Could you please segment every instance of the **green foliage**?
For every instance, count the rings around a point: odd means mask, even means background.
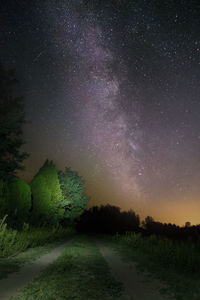
[[[87,202],[88,204],[89,198],[85,195],[84,181],[78,174],[78,173],[73,171],[66,167],[65,172],[60,171],[58,172],[59,176],[60,183],[64,199],[61,205],[65,210],[65,217],[68,219],[72,220],[76,218],[82,214],[87,207]]]
[[[9,193],[8,182],[1,180],[0,181],[0,218],[1,218],[6,214],[6,210],[9,202]]]
[[[50,228],[33,228],[28,226],[28,224],[24,224],[23,229],[20,231],[7,228],[7,224],[5,222],[7,215],[0,221],[0,257],[8,257],[6,256],[14,255],[27,249],[27,248],[34,247],[65,238],[68,236],[73,234],[74,232],[72,228],[65,229],[57,225]]]
[[[200,246],[199,242],[195,243],[191,241],[178,241],[152,235],[148,237],[143,237],[140,232],[139,234],[131,233],[127,233],[124,235],[116,235],[113,239],[119,243],[126,245],[136,253],[142,253],[146,255],[153,261],[161,265],[166,268],[172,268],[183,272],[192,273],[199,272],[200,266],[200,258],[199,254]]]
[[[67,219],[71,221],[78,217],[85,210],[87,206],[88,198],[85,194],[85,191],[83,186],[84,182],[82,178],[76,173],[66,168],[65,173],[60,171],[58,178],[58,173],[55,166],[52,161],[50,163],[47,159],[46,161],[34,178],[31,183],[31,186],[33,198],[33,214],[42,224],[47,223],[54,223],[62,220]]]
[[[56,206],[58,206],[62,203],[63,199],[62,193],[58,177],[58,173],[56,167],[52,161],[49,162],[47,159],[44,164],[40,169],[38,173],[38,174],[43,176],[44,177],[49,190],[50,190],[52,199]]]
[[[58,175],[55,165],[47,160],[33,179],[31,183],[31,187],[33,198],[33,219],[38,220],[40,224],[52,224],[58,222],[62,217],[64,213],[62,206],[63,197],[59,182]]]
[[[24,123],[23,98],[19,97],[13,95],[13,89],[16,83],[15,75],[13,70],[9,71],[5,71],[0,64],[0,178],[4,180],[11,180],[15,175],[16,170],[20,170],[23,169],[22,163],[24,159],[28,156],[26,152],[20,153],[20,148],[24,143],[22,139],[22,126]]]
[[[9,200],[6,212],[8,213],[9,219],[9,224],[20,226],[26,221],[28,220],[29,212],[32,204],[31,197],[31,190],[29,185],[23,180],[18,178],[9,183],[8,187],[9,189]]]
[[[7,220],[9,225],[14,226],[21,227],[24,222],[28,220],[29,214],[30,209],[32,204],[30,186],[23,180],[18,178],[14,178],[13,180],[9,182],[1,180],[0,181],[0,217],[2,217],[6,214],[8,214],[8,216]]]
[[[37,174],[39,175],[35,176],[31,183],[31,188],[33,200],[33,205],[32,218],[35,222],[36,219],[41,224],[45,222],[49,222],[53,216],[53,215],[55,208],[53,201],[52,202],[51,192],[48,187],[45,179],[44,176]]]

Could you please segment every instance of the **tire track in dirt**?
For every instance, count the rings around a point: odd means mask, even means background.
[[[61,254],[69,244],[71,244],[74,239],[74,238],[57,247],[50,252],[42,256],[38,259],[33,262],[34,263],[29,263],[23,267],[19,270],[21,271],[10,274],[7,278],[0,280],[0,299],[3,300],[9,300],[11,296],[17,296],[22,288],[24,287],[32,280],[45,268],[50,264],[54,262]]]
[[[96,243],[99,248],[102,255],[108,264],[114,277],[119,281],[123,283],[125,290],[125,296],[130,300],[159,300],[174,299],[161,294],[159,291],[162,288],[167,288],[158,280],[150,279],[148,275],[137,271],[136,263],[132,262],[127,263],[122,261],[121,257],[117,254],[111,249],[107,247],[97,240]]]

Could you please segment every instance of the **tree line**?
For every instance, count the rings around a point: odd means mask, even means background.
[[[24,143],[22,136],[23,136],[22,126],[26,123],[25,119],[23,97],[17,96],[17,82],[14,70],[6,71],[0,63],[0,219],[7,215],[7,223],[13,227],[21,227],[26,222],[41,225],[49,225],[57,223],[70,223],[82,213],[86,209],[89,198],[86,195],[84,187],[84,181],[77,173],[68,168],[63,171],[58,171],[54,163],[47,160],[34,177],[29,185],[23,180],[17,177],[17,170],[24,170],[23,162],[29,155],[25,152],[19,151]]]
[[[46,160],[46,161],[34,177],[29,185],[22,179],[16,177],[9,181],[0,179],[0,219],[7,215],[7,223],[12,227],[21,228],[24,223],[36,224],[40,226],[45,226],[54,225],[57,223],[71,225],[76,218],[87,208],[87,203],[89,199],[85,194],[84,181],[77,173],[66,167],[65,172],[57,170],[55,164],[51,161]]]
[[[80,232],[94,233],[111,234],[120,233],[124,233],[128,231],[135,232],[139,231],[140,220],[139,216],[133,210],[125,211],[121,212],[119,207],[106,204],[108,205],[95,206],[85,211],[80,217],[77,222],[77,230]]]
[[[141,232],[145,235],[163,235],[172,238],[199,238],[200,225],[192,226],[187,222],[185,227],[180,227],[174,224],[167,224],[154,221],[152,217],[147,216],[141,224],[140,217],[132,210],[122,213],[118,207],[109,205],[91,208],[87,211],[87,204],[89,199],[86,195],[84,187],[84,181],[77,173],[68,168],[63,171],[57,171],[55,164],[51,161],[46,161],[34,177],[29,185],[23,180],[17,177],[17,170],[23,170],[23,161],[28,157],[28,153],[19,151],[24,143],[22,136],[22,126],[26,123],[24,111],[23,98],[17,95],[17,83],[14,70],[6,71],[0,63],[0,219],[7,215],[7,223],[13,227],[21,227],[25,222],[44,226],[58,223],[65,224],[71,224],[75,219],[77,222],[77,228],[79,232],[101,233],[110,233]]]
[[[167,237],[171,239],[178,239],[183,240],[189,238],[195,240],[200,240],[200,225],[191,226],[190,222],[186,222],[184,226],[181,227],[177,225],[169,223],[163,223],[155,221],[151,216],[147,216],[143,221],[141,221],[139,215],[132,210],[126,211],[121,211],[119,207],[107,204],[108,205],[94,206],[87,210],[81,215],[77,221],[77,230],[80,232],[100,234],[124,234],[130,232],[140,233],[144,236],[149,236],[154,235]]]

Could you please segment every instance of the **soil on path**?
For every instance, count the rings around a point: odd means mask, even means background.
[[[6,278],[1,280],[0,281],[0,299],[3,300],[9,300],[11,296],[17,296],[21,288],[25,287],[30,281],[40,273],[40,271],[47,267],[47,266],[55,261],[61,254],[67,246],[72,243],[73,238],[65,243],[57,247],[47,254],[44,255],[32,263],[30,265],[30,263],[24,266],[19,272],[15,273],[13,273]]]
[[[167,288],[159,281],[154,279],[150,279],[148,274],[138,272],[136,267],[136,263],[132,262],[127,263],[123,261],[119,255],[109,248],[104,246],[100,241],[96,241],[102,255],[108,264],[114,277],[119,281],[123,283],[125,290],[125,295],[127,299],[132,300],[161,300],[172,299],[167,296],[161,295],[159,291],[162,288]]]

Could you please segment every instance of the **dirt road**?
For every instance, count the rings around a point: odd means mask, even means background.
[[[53,250],[47,254],[44,255],[32,263],[30,265],[30,263],[24,266],[19,272],[13,273],[12,274],[8,276],[8,278],[0,280],[0,299],[3,300],[9,300],[11,296],[17,296],[19,292],[20,289],[24,287],[46,267],[57,259],[67,246],[71,243],[73,239],[71,239],[71,240],[57,247]]]
[[[126,263],[122,261],[121,257],[117,254],[111,249],[103,245],[100,241],[96,241],[101,253],[108,264],[114,277],[119,281],[123,283],[125,290],[125,295],[128,300],[160,300],[173,299],[163,295],[159,291],[161,288],[166,287],[157,280],[150,279],[148,275],[137,271],[136,264],[132,262]]]

